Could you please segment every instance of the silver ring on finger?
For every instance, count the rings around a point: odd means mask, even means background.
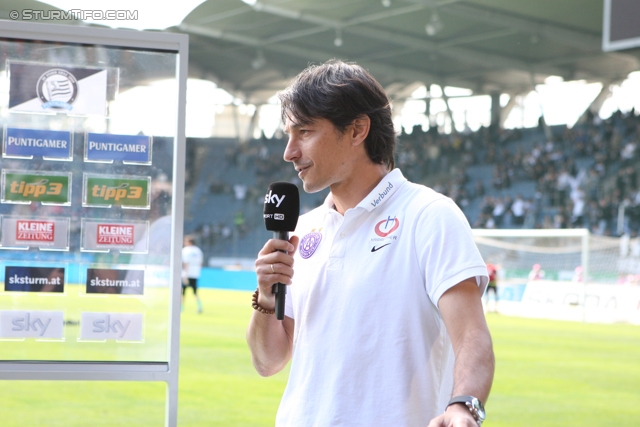
[[[271,266],[271,270],[274,275],[276,273],[274,269],[274,265],[272,263]]]

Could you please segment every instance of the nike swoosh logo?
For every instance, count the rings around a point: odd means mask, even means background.
[[[386,246],[390,245],[392,243],[388,243],[386,244],[381,246],[377,248],[374,246],[372,247],[371,252],[375,252]]]

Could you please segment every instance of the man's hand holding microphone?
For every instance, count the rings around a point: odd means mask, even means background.
[[[300,204],[298,188],[293,184],[286,182],[277,182],[270,185],[268,192],[265,196],[264,211],[264,219],[267,230],[274,232],[274,238],[267,241],[259,253],[255,263],[259,290],[255,302],[259,308],[267,312],[274,310],[278,320],[284,320],[284,313],[286,286],[292,284],[293,270],[293,255],[300,240],[295,236],[289,237],[289,232],[294,231],[298,221]]]

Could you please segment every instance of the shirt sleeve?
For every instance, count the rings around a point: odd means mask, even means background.
[[[450,198],[442,198],[431,203],[419,214],[416,229],[416,251],[421,268],[424,273],[426,290],[433,303],[437,306],[439,299],[444,292],[466,279],[474,277],[482,294],[485,290],[488,280],[486,265],[474,241],[470,226],[466,218],[462,212]]]

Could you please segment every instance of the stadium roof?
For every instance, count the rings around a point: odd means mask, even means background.
[[[328,0],[207,0],[186,17],[178,30],[190,34],[191,75],[211,78],[221,86],[242,98],[257,103],[262,102],[311,62],[319,63],[334,57],[357,62],[370,70],[383,84],[392,97],[408,96],[416,87],[416,83],[470,88],[476,93],[507,92],[513,94],[527,92],[550,75],[560,76],[567,80],[583,79],[607,83],[622,80],[631,72],[640,69],[640,50],[606,53],[602,51],[603,4],[602,0]],[[428,23],[433,35],[426,34]]]
[[[190,34],[190,76],[214,81],[221,87],[249,103],[261,104],[286,85],[288,81],[310,63],[320,63],[334,57],[357,62],[371,71],[385,87],[392,98],[407,97],[420,84],[435,84],[468,88],[479,94],[502,92],[514,94],[527,92],[550,75],[560,76],[567,80],[601,81],[605,84],[622,80],[631,72],[640,69],[640,49],[608,53],[602,52],[603,0],[234,0],[206,0],[187,15],[180,25],[167,30]],[[52,7],[30,0],[0,0],[0,18],[7,19],[11,10],[28,7],[47,9]]]

